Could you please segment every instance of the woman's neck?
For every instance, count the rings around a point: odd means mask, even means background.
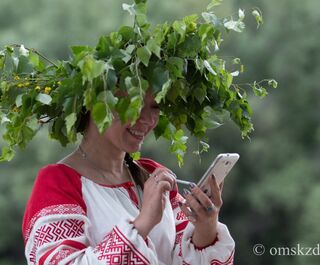
[[[127,176],[127,172],[124,169],[124,162],[125,152],[115,147],[115,146],[96,130],[94,130],[92,129],[87,131],[80,145],[80,150],[82,154],[85,163],[90,167],[98,171],[104,176],[111,176],[114,178],[122,179]]]

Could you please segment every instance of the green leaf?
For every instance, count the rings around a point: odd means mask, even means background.
[[[170,88],[171,84],[172,83],[170,79],[164,84],[163,85],[162,90],[158,92],[155,98],[155,100],[158,104],[163,100],[165,99],[167,93]]]
[[[5,56],[4,52],[0,51],[0,69],[1,71],[4,67],[5,60]]]
[[[158,123],[155,129],[154,130],[154,134],[157,140],[160,136],[164,136],[164,134],[166,130],[169,125],[169,121],[167,117],[164,115],[160,115]]]
[[[95,78],[102,74],[105,69],[105,62],[97,60],[94,59],[92,55],[88,55],[81,60],[79,61],[78,65],[81,70],[83,81],[83,82],[87,81],[92,82],[94,78]]]
[[[133,123],[137,120],[140,114],[141,109],[143,104],[143,98],[140,97],[140,96],[136,96],[132,98],[130,103],[129,106],[126,111],[125,116],[126,121],[129,121]]]
[[[238,32],[242,32],[245,27],[245,24],[240,20],[237,21],[231,20],[227,21],[224,22],[224,27],[227,29],[232,30]]]
[[[100,92],[98,96],[97,97],[97,101],[106,102],[104,103],[108,104],[109,108],[113,109],[116,105],[118,101],[118,98],[114,96],[112,92],[108,90],[107,90]]]
[[[97,126],[100,133],[103,133],[107,127],[108,128],[110,126],[113,118],[112,114],[109,108],[105,103],[101,102],[97,102],[93,107],[92,112],[92,116]]]
[[[136,15],[136,11],[134,7],[135,7],[135,4],[130,5],[125,3],[123,3],[122,6],[123,10],[129,12],[129,14],[133,16]]]
[[[49,95],[43,93],[39,93],[36,97],[36,100],[40,102],[45,105],[50,105],[52,100],[52,97]]]
[[[202,16],[207,23],[211,23],[213,26],[217,26],[221,24],[221,22],[215,14],[206,12],[204,12],[203,11]]]
[[[96,94],[94,89],[91,86],[85,90],[84,95],[84,106],[89,110],[91,109],[96,99]]]
[[[97,102],[93,107],[92,112],[92,116],[96,123],[100,123],[104,121],[105,118],[107,113],[106,108],[106,104],[102,102]]]
[[[268,80],[268,85],[270,85],[274,88],[277,88],[278,84],[279,83],[275,80],[273,79],[269,79],[271,80]]]
[[[212,0],[210,4],[207,6],[207,10],[209,10],[217,6],[221,5],[222,1],[223,0]]]
[[[7,161],[11,161],[13,158],[15,154],[15,152],[11,147],[5,146],[2,149],[2,153],[0,157],[0,162]]]
[[[233,76],[229,73],[226,73],[225,78],[225,83],[227,88],[229,88],[231,85],[233,80]]]
[[[198,85],[193,91],[193,94],[194,96],[200,104],[202,104],[207,94],[207,89],[205,85],[204,84],[200,84],[202,85]]]
[[[123,26],[118,30],[119,34],[121,34],[122,38],[125,42],[127,42],[134,39],[135,35],[134,29],[132,27],[128,26]],[[136,46],[134,45],[133,45],[134,47]]]
[[[204,66],[211,74],[216,75],[218,74],[213,70],[213,69],[210,64],[207,60],[204,60],[203,63]]]
[[[86,56],[94,51],[94,49],[92,47],[88,46],[72,46],[71,49],[76,64],[82,59]]]
[[[141,47],[137,49],[137,55],[138,57],[145,66],[148,66],[150,58],[152,53],[151,52],[147,46],[143,46],[145,47]]]
[[[134,0],[134,1],[136,4],[145,3],[148,1],[146,0]]]
[[[149,50],[153,53],[159,58],[162,56],[160,56],[161,48],[160,46],[155,39],[149,39],[147,43],[147,46]]]
[[[245,14],[243,10],[241,9],[239,9],[238,12],[239,20],[242,21],[244,20],[245,16]]]
[[[186,33],[186,29],[187,29],[186,25],[184,21],[174,21],[173,26],[172,24],[173,29],[177,32],[180,37],[179,43],[183,42],[185,38]]]
[[[29,58],[29,63],[38,71],[43,71],[45,69],[45,65],[40,59],[38,54],[31,52],[30,51]]]
[[[232,61],[233,64],[240,64],[241,62],[240,58],[234,58]]]
[[[69,114],[65,119],[66,123],[67,134],[68,136],[71,132],[72,128],[74,125],[77,119],[77,117],[76,113],[72,112],[74,113]]]
[[[149,82],[152,89],[154,93],[157,93],[162,90],[162,89],[164,85],[169,79],[169,71],[164,67],[160,66],[156,66],[152,71]]]
[[[257,25],[257,28],[259,28],[261,24],[262,26],[263,22],[263,19],[261,11],[257,9],[255,9],[252,11],[252,15],[255,17]]]
[[[141,157],[141,153],[139,152],[133,152],[135,153],[130,153],[130,157],[131,156],[133,160],[139,160]]]
[[[173,76],[177,78],[180,77],[182,78],[183,76],[184,66],[185,62],[182,58],[178,57],[169,57],[167,60],[167,66],[170,72]]]
[[[19,94],[16,98],[15,103],[17,107],[23,106],[22,105],[22,98],[24,94]]]
[[[29,50],[28,50],[23,46],[25,45],[20,45],[19,50],[19,55],[26,57],[30,56],[29,55]]]
[[[172,137],[172,142],[170,147],[170,151],[174,153],[176,155],[180,168],[183,164],[183,158],[185,154],[187,149],[186,144],[188,137],[184,135],[184,134],[183,130],[180,129],[175,132]]]
[[[114,108],[116,105],[118,101],[118,98],[113,95],[111,91],[107,91],[107,96],[106,101],[108,105],[110,108]]]

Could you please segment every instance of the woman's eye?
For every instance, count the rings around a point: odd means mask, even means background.
[[[160,107],[158,105],[154,105],[153,107],[152,105],[152,109],[156,110],[160,110]]]

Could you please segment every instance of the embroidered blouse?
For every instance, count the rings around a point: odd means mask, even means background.
[[[131,223],[139,213],[137,206],[137,197],[134,183],[128,182],[114,186],[98,184],[81,175],[73,169],[63,164],[51,164],[41,169],[35,182],[31,195],[27,204],[23,221],[23,234],[25,242],[25,253],[28,265],[41,265],[72,264],[77,265],[110,264],[115,265],[126,264],[143,265],[147,264],[154,265],[233,265],[234,242],[225,225],[219,222],[216,242],[205,248],[199,249],[192,243],[191,239],[194,227],[179,208],[178,202],[184,200],[177,190],[171,192],[166,197],[166,203],[161,222],[152,229],[145,241]],[[149,159],[142,159],[138,162],[150,172],[161,165]]]

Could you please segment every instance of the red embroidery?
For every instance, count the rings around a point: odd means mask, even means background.
[[[28,227],[25,233],[25,242],[27,242],[30,236],[30,234],[34,226],[34,225],[39,218],[46,216],[58,214],[56,215],[75,214],[85,215],[85,213],[83,209],[78,205],[74,204],[63,204],[61,205],[55,205],[44,208],[35,215],[31,220],[28,225]]]
[[[217,259],[211,261],[210,265],[233,265],[234,257],[234,251],[232,251],[231,255],[229,257],[225,262],[220,262],[222,261],[216,260]]]
[[[84,221],[73,219],[61,220],[63,221],[54,222],[40,226],[36,231],[33,240],[33,246],[31,251],[29,255],[29,260],[34,263],[36,262],[37,249],[45,243],[49,243],[56,242],[63,239],[79,237],[84,233],[83,227]]]
[[[54,248],[46,252],[39,260],[39,265],[43,265],[46,260],[53,252],[57,252],[57,253],[61,250],[65,250],[65,252],[70,249],[69,254],[64,257],[64,258],[73,253],[79,250],[86,248],[86,245],[83,244],[77,241],[69,240],[64,240],[58,245]],[[55,253],[51,260],[53,262],[52,260],[57,260],[57,256]],[[61,253],[59,256],[63,256]]]
[[[96,248],[95,253],[98,254],[98,259],[106,262],[105,264],[121,265],[122,264],[145,265],[149,264],[148,259],[141,254],[136,248],[121,232],[116,226],[104,239]]]
[[[233,256],[234,252],[235,251],[233,251],[227,261],[223,262],[220,261],[215,259],[216,260],[212,260],[210,263],[210,265],[233,265],[233,262],[234,258],[233,260],[234,254]],[[183,265],[190,265],[190,264],[185,262],[184,260],[182,264]]]
[[[67,257],[71,254],[79,250],[67,248],[63,248],[58,251],[53,256],[50,260],[48,264],[49,265],[57,265],[61,261]]]
[[[170,200],[171,202],[172,208],[173,210],[179,207],[179,201],[182,202],[183,202],[186,200],[178,193],[174,198]]]
[[[188,220],[188,219],[184,212],[181,211],[177,213],[176,219],[180,221],[181,220]]]

